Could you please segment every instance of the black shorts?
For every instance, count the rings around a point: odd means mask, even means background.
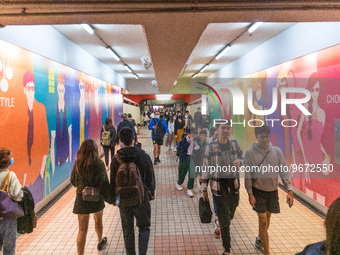
[[[163,146],[163,139],[155,140],[157,139],[152,139],[153,141],[154,146],[156,144],[161,146],[162,144]]]
[[[253,187],[252,189],[254,197],[255,197],[256,201],[255,206],[253,209],[258,213],[264,213],[268,212],[273,213],[280,213],[279,199],[278,194],[278,190],[274,191],[264,191],[257,189]]]

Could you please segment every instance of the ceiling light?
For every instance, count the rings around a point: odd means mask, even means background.
[[[131,73],[132,73],[132,72],[131,68],[127,65],[125,64],[124,66],[127,71]]]
[[[227,45],[223,50],[219,52],[217,56],[216,55],[215,60],[218,60],[219,59],[230,50],[231,46],[232,45]]]
[[[194,56],[190,56],[186,63],[186,65],[190,65],[191,61],[192,63],[193,57]]]
[[[120,60],[120,57],[109,47],[106,48],[110,55],[118,61]]]
[[[265,22],[256,22],[254,23],[249,27],[248,32],[251,34]]]
[[[90,34],[94,34],[94,30],[93,29],[90,25],[84,23],[80,25]]]
[[[172,94],[158,94],[160,95],[156,95],[156,99],[159,100],[170,100],[172,96]]]
[[[191,77],[193,78],[197,77],[198,74],[196,73]]]
[[[137,74],[133,74],[134,78],[137,79],[139,78]]]
[[[177,84],[177,80],[172,84],[175,85]]]
[[[200,71],[200,72],[204,72],[208,67],[210,65],[206,64]]]

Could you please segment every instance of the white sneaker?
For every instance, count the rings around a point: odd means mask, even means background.
[[[193,197],[194,196],[191,190],[188,189],[187,191],[187,195],[190,197]]]
[[[182,189],[183,191],[183,187],[177,183],[176,182],[176,186],[177,190],[181,191]]]
[[[175,153],[177,150],[177,148],[175,146],[174,149]]]

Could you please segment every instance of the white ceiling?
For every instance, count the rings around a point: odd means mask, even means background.
[[[127,64],[141,79],[156,79],[157,74],[155,75],[153,67],[146,71],[142,63],[141,58],[146,55],[150,55],[148,44],[142,25],[112,25],[94,24],[93,26],[95,34],[91,35],[84,30],[81,25],[53,25],[54,28],[78,45],[127,79],[134,79],[132,75],[124,68],[123,63]],[[185,77],[190,77],[197,72],[199,77],[206,77],[222,68],[281,32],[293,25],[295,23],[265,23],[251,35],[246,31],[252,23],[246,23],[216,23],[208,24],[191,54],[193,59],[190,65],[182,67],[182,72],[178,73],[178,79]],[[228,44],[234,41],[230,51],[218,60],[214,60],[214,57]],[[105,44],[109,46],[121,57],[121,61],[117,62],[113,57],[109,55],[105,48]],[[199,69],[211,61],[211,63],[205,72],[199,73]],[[237,40],[234,39],[241,35]]]

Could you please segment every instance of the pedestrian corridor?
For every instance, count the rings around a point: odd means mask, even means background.
[[[198,201],[200,194],[195,185],[194,192],[194,198],[189,198],[186,194],[186,180],[183,185],[184,189],[180,192],[176,189],[175,184],[177,179],[178,163],[174,152],[162,145],[161,162],[155,167],[156,183],[156,199],[151,202],[152,210],[151,231],[148,254],[208,254],[221,254],[224,250],[221,243],[221,239],[215,239],[213,223],[201,225],[198,214]],[[78,229],[78,216],[72,213],[76,189],[71,187],[58,201],[39,218],[37,227],[32,234],[20,236],[17,241],[16,254],[76,254],[76,240]],[[285,201],[285,193],[279,189],[281,213],[272,216],[271,223],[269,230],[271,254],[294,254],[302,249],[308,244],[320,241],[325,239],[325,230],[323,224],[323,219],[296,200],[294,205],[290,210]],[[248,203],[248,196],[244,188],[242,179],[241,184],[240,204],[236,211],[235,217],[231,223],[231,254],[259,254],[254,247],[254,242],[257,235],[258,223],[257,216]],[[93,217],[90,221],[85,250],[85,254],[125,254],[123,237],[118,207],[106,204],[103,217],[104,227],[103,235],[108,237],[108,244],[102,252],[97,252],[97,238],[94,228]],[[142,148],[153,158],[152,152],[153,148],[149,130],[141,129],[139,140],[142,144]],[[136,245],[138,242],[138,229],[136,229]]]

